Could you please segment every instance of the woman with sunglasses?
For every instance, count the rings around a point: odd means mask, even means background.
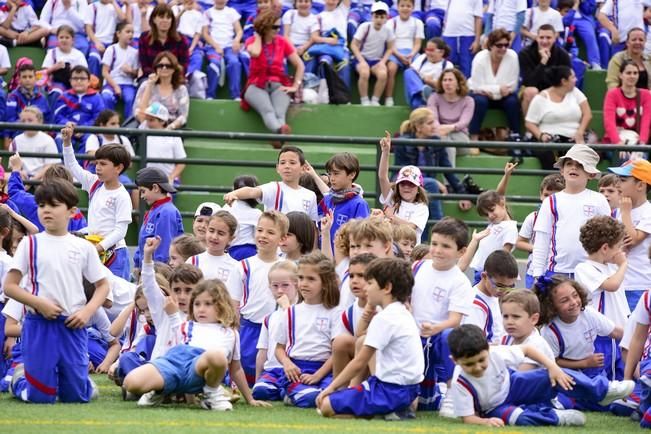
[[[135,108],[134,112],[137,120],[142,123],[145,119],[145,111],[152,103],[157,102],[166,107],[169,115],[168,129],[177,129],[183,127],[187,121],[189,106],[189,94],[184,82],[183,70],[174,54],[164,50],[154,58],[154,70],[140,87],[137,92],[134,104]]]
[[[251,107],[260,114],[267,129],[273,132],[281,134],[291,134],[291,129],[286,122],[286,113],[291,101],[289,94],[295,93],[302,82],[304,71],[304,65],[292,44],[278,33],[281,27],[281,20],[276,10],[267,10],[259,14],[254,23],[255,34],[245,41],[246,49],[251,57],[249,76],[241,104],[243,109],[247,110]],[[293,66],[295,73],[293,81],[285,71],[285,63],[286,59]],[[274,147],[281,146],[281,142],[273,142]]]

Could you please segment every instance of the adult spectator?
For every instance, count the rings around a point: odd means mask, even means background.
[[[184,71],[187,71],[189,59],[189,44],[185,37],[184,37],[177,32],[177,24],[175,16],[171,8],[163,3],[155,6],[150,16],[149,21],[150,30],[141,34],[139,41],[139,59],[144,78],[148,77],[154,71],[155,59],[160,52],[169,51],[174,55]]]
[[[145,112],[152,103],[158,102],[167,108],[169,115],[168,129],[177,129],[183,127],[187,121],[190,100],[187,88],[184,84],[183,70],[174,54],[165,51],[158,54],[154,59],[154,70],[138,89],[135,100],[135,108],[134,112],[137,120],[142,123],[146,116]]]
[[[550,67],[546,71],[546,79],[550,86],[534,97],[525,118],[525,124],[527,129],[537,141],[545,143],[551,142],[562,143],[584,143],[584,134],[590,122],[592,115],[586,96],[576,87],[576,76],[574,72],[568,65]],[[539,151],[535,153],[541,162],[543,169],[551,170],[556,159],[554,151]]]
[[[648,89],[650,87],[649,74],[651,71],[651,56],[644,53],[646,41],[646,34],[644,30],[640,28],[633,28],[628,32],[626,42],[626,49],[615,54],[608,63],[608,67],[606,79],[607,88],[612,89],[618,87],[620,82],[621,66],[626,61],[632,61],[638,67],[638,81],[635,87]]]
[[[304,71],[304,65],[292,44],[285,38],[278,34],[281,27],[281,22],[278,12],[273,10],[266,10],[258,15],[254,22],[255,35],[245,41],[246,49],[251,56],[250,71],[242,104],[243,109],[251,107],[260,114],[267,129],[273,132],[281,134],[291,134],[291,129],[286,122],[286,113],[291,101],[290,95],[296,92],[302,82]],[[294,67],[295,72],[293,81],[287,74],[285,68],[286,60]],[[273,142],[274,146],[279,146],[281,142]]]
[[[489,108],[498,108],[504,111],[507,118],[508,126],[512,134],[519,136],[521,117],[517,94],[520,69],[516,52],[509,48],[511,35],[507,30],[500,28],[490,32],[487,41],[487,48],[479,52],[472,61],[472,73],[468,82],[472,97],[475,102],[475,112],[469,127],[470,134],[473,140],[477,140],[482,123]]]
[[[555,44],[557,36],[554,27],[548,24],[544,24],[539,27],[537,34],[536,41],[524,49],[519,54],[520,69],[522,78],[522,112],[526,114],[528,111],[529,105],[533,99],[540,91],[548,88],[552,85],[549,78],[552,75],[547,72],[553,67],[563,65],[572,68],[570,55],[562,48]]]

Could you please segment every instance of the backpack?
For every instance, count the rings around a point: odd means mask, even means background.
[[[329,63],[325,62],[320,65],[322,71],[321,76],[325,78],[327,85],[329,97],[329,102],[336,105],[343,104],[350,104],[350,91],[346,85],[334,69]]]

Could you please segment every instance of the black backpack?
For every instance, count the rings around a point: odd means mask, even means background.
[[[329,98],[329,103],[337,105],[342,104],[350,104],[350,91],[342,79],[338,75],[334,68],[328,63],[324,62],[320,64],[322,69],[321,76],[326,80],[328,88]]]

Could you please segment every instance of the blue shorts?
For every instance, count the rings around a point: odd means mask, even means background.
[[[251,390],[253,397],[257,400],[278,401],[283,399],[285,395],[285,388],[287,384],[287,380],[285,376],[283,368],[275,368],[263,371]]]
[[[410,66],[408,65],[404,65],[396,56],[392,54],[389,58],[389,61],[394,63],[398,65],[400,70],[401,69],[407,68]],[[411,49],[400,49],[398,50],[402,55],[407,55],[411,53]]]
[[[405,410],[417,398],[419,391],[419,385],[400,385],[384,382],[374,376],[370,376],[365,382],[358,386],[334,392],[329,397],[331,406],[336,414],[350,414],[361,417],[388,414],[388,413]]]
[[[249,387],[253,386],[255,382],[257,349],[257,344],[260,334],[261,328],[261,324],[250,321],[244,318],[240,318],[240,345],[241,357],[240,361]]]
[[[164,380],[163,394],[178,393],[185,393],[192,394],[201,392],[205,384],[204,378],[198,375],[195,370],[197,361],[199,357],[205,350],[199,348],[186,345],[177,345],[169,350],[165,355],[150,362],[158,369]]]
[[[379,60],[370,60],[365,58],[366,63],[368,64],[369,68],[371,68],[381,61]],[[355,69],[359,62],[359,61],[355,58],[354,57],[352,61],[352,65]]]
[[[286,379],[286,394],[289,398],[292,404],[301,408],[312,408],[316,407],[315,401],[318,394],[328,386],[332,381],[332,374],[330,372],[317,383],[309,385],[299,382],[291,383]],[[301,371],[301,374],[313,374],[320,369],[324,362],[320,361],[310,361],[291,359]]]

